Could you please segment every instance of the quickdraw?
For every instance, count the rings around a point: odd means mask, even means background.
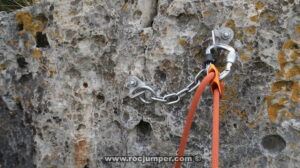
[[[233,37],[233,33],[231,29],[223,28],[224,29],[216,30],[212,31],[212,38],[213,44],[207,47],[204,57],[205,59],[205,69],[201,70],[195,77],[194,79],[188,86],[176,93],[168,94],[164,96],[158,96],[152,88],[148,86],[137,77],[131,77],[125,86],[129,89],[129,96],[132,98],[138,97],[143,102],[147,104],[151,103],[154,101],[163,102],[161,103],[171,104],[179,102],[181,98],[189,92],[196,91],[192,100],[188,114],[186,118],[186,122],[184,128],[177,156],[179,158],[184,156],[184,152],[187,142],[189,133],[196,110],[200,100],[202,94],[205,90],[206,86],[210,85],[213,96],[213,110],[212,133],[212,151],[211,168],[218,168],[219,154],[219,103],[220,99],[224,93],[224,83],[222,80],[227,77],[230,72],[232,64],[234,63],[237,55],[235,49],[224,43],[229,43]],[[227,50],[228,52],[226,59],[226,66],[225,70],[221,74],[217,69],[214,64],[216,60],[210,51],[215,48]],[[174,164],[174,168],[180,168],[182,162],[178,161]],[[150,99],[146,100],[145,95],[147,91],[151,93]],[[206,68],[207,75],[200,81],[201,76],[205,71]]]

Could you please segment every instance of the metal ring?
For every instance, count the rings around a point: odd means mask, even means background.
[[[139,90],[137,89],[135,90],[134,90],[128,94],[130,95],[129,96],[130,98],[134,98],[141,95],[145,93],[145,91],[141,91],[137,93],[133,94],[136,90]]]
[[[166,104],[168,104],[168,105],[176,103],[180,101],[180,97],[175,93],[171,93],[171,94],[166,95],[162,98],[164,99],[168,102]],[[177,98],[177,99],[173,101],[169,101],[169,103],[167,99],[167,98],[172,97],[173,97],[176,96]]]
[[[201,83],[199,80],[196,85],[192,87],[189,91],[190,92],[194,91]]]
[[[152,100],[164,103],[168,101],[166,100],[162,97],[151,97]]]
[[[155,92],[151,87],[147,86],[141,86],[136,90],[141,89],[145,90],[143,91],[144,93],[142,94],[145,94],[145,91],[150,91],[154,96],[155,94]],[[151,101],[146,100],[145,98],[141,97],[141,96],[140,94],[139,98],[143,103],[148,104],[152,103],[153,102],[151,99]],[[152,99],[152,97],[150,98]]]
[[[181,90],[176,93],[177,96],[182,97],[186,95],[186,94],[189,90],[189,88],[185,87],[187,88],[185,88]]]
[[[194,77],[195,81],[199,81],[200,76],[204,71],[205,73],[205,69],[203,69],[199,71],[197,75],[196,73],[195,79]]]

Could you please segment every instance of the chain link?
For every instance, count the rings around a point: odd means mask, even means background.
[[[200,85],[201,81],[202,73],[206,71],[203,68],[191,81],[186,87],[181,90],[180,91],[164,95],[165,96],[160,96],[149,86],[145,85],[142,81],[135,77],[131,80],[127,86],[130,90],[131,88],[130,95],[128,95],[132,98],[139,97],[139,98],[143,103],[148,104],[153,103],[151,102],[155,101],[167,104],[173,104],[179,102],[183,96],[184,97],[187,94],[193,91]],[[133,85],[135,86],[129,86],[131,85],[129,84]]]

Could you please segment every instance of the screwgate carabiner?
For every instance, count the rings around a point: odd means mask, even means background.
[[[224,49],[228,51],[229,51],[229,52],[226,57],[226,62],[227,62],[225,70],[220,74],[220,80],[224,79],[230,72],[232,64],[235,62],[237,54],[236,53],[235,49],[232,47],[226,44],[218,43],[219,44],[214,44],[209,46],[206,50],[205,55],[212,57],[211,50],[214,48],[219,48]]]

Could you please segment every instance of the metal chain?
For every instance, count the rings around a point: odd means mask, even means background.
[[[201,81],[202,73],[207,71],[204,69],[202,69],[186,87],[181,90],[180,91],[164,95],[165,96],[159,96],[151,87],[146,85],[143,81],[136,77],[131,77],[127,83],[126,86],[129,90],[129,97],[133,98],[137,97],[144,103],[149,104],[155,101],[167,104],[173,104],[179,102],[183,96],[184,97],[187,93],[189,93],[193,91],[200,85]]]
[[[148,86],[142,81],[138,78],[134,76],[130,77],[126,85],[129,90],[129,97],[132,98],[138,97],[143,103],[149,104],[155,101],[167,104],[173,104],[179,102],[183,96],[193,91],[200,85],[201,81],[200,79],[203,72],[207,72],[207,69],[202,69],[191,81],[186,87],[179,91],[161,96],[157,93],[149,86]],[[220,79],[224,78],[229,74],[232,64],[236,58],[236,53],[234,49],[230,45],[226,45],[233,39],[234,35],[233,31],[229,28],[223,28],[212,31],[212,38],[209,39],[213,41],[213,45],[207,47],[205,54],[210,56],[211,52],[211,49],[216,48],[220,48],[229,51],[229,53],[226,58],[226,68],[220,75]],[[206,39],[202,44],[207,41]]]

